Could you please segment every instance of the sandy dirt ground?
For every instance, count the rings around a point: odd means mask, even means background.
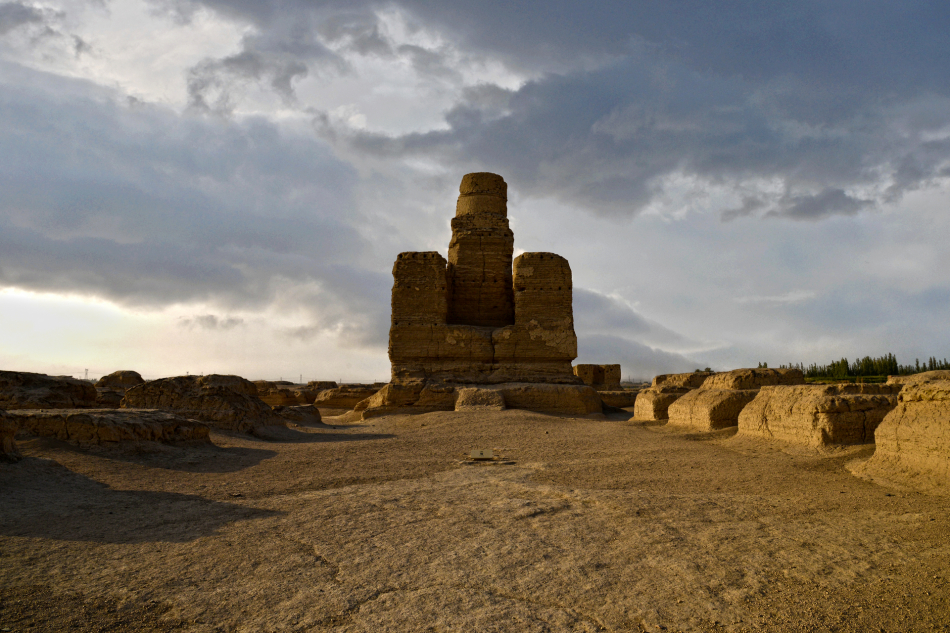
[[[851,476],[844,464],[870,456],[873,446],[821,453],[734,437],[734,430],[692,435],[612,413],[607,420],[576,419],[516,411],[392,416],[355,424],[272,429],[266,438],[214,432],[212,445],[82,449],[40,438],[22,442],[23,462],[0,465],[0,631],[374,631],[950,631],[950,499],[882,487]],[[492,448],[500,458],[486,464],[465,461],[470,450]]]

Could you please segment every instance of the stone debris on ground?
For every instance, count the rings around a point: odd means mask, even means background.
[[[19,409],[82,408],[96,408],[97,389],[90,382],[66,376],[50,376],[43,374],[26,372],[0,371],[0,409],[12,410]]]
[[[157,409],[174,412],[184,417],[198,420],[216,428],[235,431],[248,432],[260,426],[285,424],[282,418],[273,412],[271,407],[258,398],[256,386],[251,382],[238,376],[228,375],[208,375],[204,376],[183,376],[164,378],[137,385],[127,390],[123,403],[123,408],[145,409]]]
[[[784,385],[762,387],[756,398],[743,409],[738,419],[738,435],[815,447],[874,443],[875,430],[887,414],[896,407],[901,384],[882,384]]]
[[[915,375],[912,380],[903,382],[896,407],[888,413],[877,427],[874,434],[875,452],[867,462],[850,464],[849,469],[857,476],[887,485],[950,496],[950,380],[945,373],[939,370]]]
[[[209,442],[209,429],[206,424],[165,411],[124,409],[56,409],[40,410],[22,409],[9,412],[8,416],[15,422],[21,435],[53,438],[79,445],[104,444],[135,441],[147,441],[167,443],[196,442]]]

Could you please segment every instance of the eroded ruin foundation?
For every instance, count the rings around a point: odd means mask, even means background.
[[[571,362],[577,357],[577,341],[573,326],[571,269],[566,259],[555,254],[542,252],[524,253],[513,259],[514,238],[507,219],[507,185],[500,175],[473,172],[462,179],[447,260],[438,252],[406,252],[399,254],[393,267],[392,314],[389,349],[392,371],[392,383],[356,408],[367,413],[409,407],[419,410],[454,409],[459,388],[474,386],[502,392],[509,408],[528,401],[526,408],[581,414],[601,411],[595,392],[572,373]],[[524,385],[539,385],[533,391]]]

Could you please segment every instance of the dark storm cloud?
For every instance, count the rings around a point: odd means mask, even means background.
[[[603,294],[580,288],[574,288],[573,295],[574,321],[577,331],[590,335],[607,333],[624,336],[654,345],[682,345],[691,343],[681,335],[659,324],[644,317],[623,301]]]
[[[537,77],[512,93],[495,92],[505,103],[486,107],[484,95],[468,88],[444,117],[449,129],[394,137],[372,132],[332,128],[323,115],[316,118],[325,137],[359,152],[390,158],[417,155],[436,158],[456,170],[489,169],[502,172],[526,194],[551,196],[606,214],[635,214],[668,190],[670,179],[699,178],[734,190],[741,206],[725,209],[723,219],[771,214],[800,220],[852,214],[889,202],[942,176],[950,151],[945,140],[930,138],[950,124],[950,85],[945,81],[950,65],[950,4],[933,1],[886,2],[740,1],[725,4],[694,0],[673,3],[633,2],[428,3],[406,0],[394,3],[274,1],[259,3],[206,0],[203,6],[254,25],[262,37],[284,42],[288,18],[294,21],[297,39],[336,46],[342,55],[407,56],[420,74],[459,76],[439,51],[409,45],[394,46],[380,27],[378,12],[396,6],[414,27],[430,29],[468,54],[481,55]],[[752,186],[778,183],[782,191],[766,201]],[[274,89],[284,95],[299,68],[282,73]],[[287,56],[311,67],[306,54]],[[242,56],[257,49],[247,44]]]
[[[380,310],[373,292],[384,284],[383,276],[365,265],[369,247],[349,223],[356,177],[351,168],[337,161],[319,141],[282,132],[264,120],[249,120],[239,124],[193,117],[182,118],[164,109],[143,105],[127,108],[110,92],[79,81],[60,78],[10,65],[0,65],[0,250],[0,284],[38,291],[82,293],[133,306],[161,306],[175,303],[206,302],[232,310],[265,308],[297,291],[305,311],[319,328],[346,331],[353,344],[379,344],[378,319],[366,313]],[[193,324],[208,328],[210,320],[196,317]]]
[[[43,24],[45,21],[45,11],[26,4],[14,2],[0,3],[0,35],[3,35],[21,26],[31,24]]]
[[[578,363],[613,364],[620,363],[623,379],[629,378],[647,380],[658,374],[687,372],[699,368],[703,368],[701,364],[682,355],[661,350],[622,337],[600,334],[587,336],[579,334],[578,346],[581,353],[577,360]]]

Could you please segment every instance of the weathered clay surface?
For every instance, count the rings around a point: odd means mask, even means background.
[[[726,372],[716,373],[703,380],[702,387],[708,389],[735,389],[739,390],[756,389],[766,386],[777,385],[799,385],[805,383],[803,373],[797,369],[749,368],[751,369],[739,369]]]
[[[19,427],[19,432],[41,437],[51,437],[76,444],[101,444],[126,441],[151,441],[167,443],[190,442],[209,442],[209,429],[207,425],[169,412],[156,410],[68,409],[50,409],[46,410],[19,410],[9,413]]]
[[[99,408],[107,408],[116,409],[120,407],[125,394],[126,389],[112,389],[108,388],[104,389],[97,388],[96,407]]]
[[[908,385],[912,385],[939,380],[950,380],[950,370],[935,370],[933,371],[923,372],[916,374],[897,376],[888,376],[887,384]]]
[[[22,458],[15,441],[15,437],[18,427],[15,419],[11,416],[7,415],[5,411],[0,410],[0,461],[15,462]]]
[[[274,382],[261,380],[254,382],[259,398],[264,402],[272,407],[279,406],[292,406],[303,405],[312,403],[316,395],[308,390],[295,389],[291,386],[279,384]]]
[[[113,389],[124,390],[141,383],[145,382],[141,375],[137,372],[129,370],[119,370],[100,378],[95,384],[96,389]]]
[[[447,323],[452,324],[493,327],[503,327],[514,323],[514,304],[511,265],[514,239],[507,220],[507,185],[501,176],[489,173],[472,173],[465,176],[461,182],[455,218],[452,219],[452,233],[445,276],[447,291]]]
[[[678,374],[666,374],[655,376],[650,387],[683,387],[693,389],[700,387],[708,377],[712,376],[713,372],[690,372]]]
[[[372,396],[381,389],[375,385],[361,384],[344,384],[334,389],[330,389],[319,392],[316,396],[312,404],[317,407],[353,409],[360,402]]]
[[[640,390],[617,390],[615,391],[598,391],[598,395],[604,404],[612,407],[625,408],[634,407]]]
[[[14,410],[19,409],[68,408],[92,408],[96,406],[97,391],[92,383],[65,376],[54,377],[43,374],[24,372],[0,371],[0,409]]]
[[[283,406],[278,405],[273,408],[275,413],[283,420],[295,424],[316,424],[322,422],[322,417],[318,408],[312,405],[305,405]]]
[[[875,430],[884,418],[896,405],[900,385],[862,384],[767,386],[761,389],[758,396],[738,415],[739,435],[811,446],[846,445],[874,442]]]
[[[938,494],[950,495],[950,380],[931,375],[904,386],[898,397],[898,404],[884,419],[874,432],[875,452],[868,461],[848,467],[856,475],[876,482]]]
[[[635,401],[634,408],[634,418],[640,420],[668,420],[668,407],[681,397],[692,390],[692,387],[663,385],[651,387],[640,391]]]
[[[506,409],[506,404],[503,394],[497,390],[483,388],[469,387],[459,389],[455,407],[455,411],[462,411],[481,410],[486,411],[493,410],[498,411]]]
[[[203,421],[216,428],[246,432],[258,426],[284,423],[270,407],[258,398],[256,385],[238,376],[220,375],[202,376],[181,376],[150,381],[128,389],[123,402],[123,408],[156,409],[173,411],[184,417]]]
[[[621,366],[618,364],[600,365],[594,364],[578,364],[573,367],[573,373],[585,383],[598,391],[622,391],[620,384],[621,378]]]
[[[744,407],[757,396],[759,390],[714,389],[700,388],[686,393],[668,407],[669,424],[699,431],[712,431],[738,425],[739,416]]]
[[[571,268],[565,259],[552,253],[524,253],[512,261],[513,238],[507,222],[506,197],[507,186],[500,176],[484,173],[466,175],[461,185],[448,261],[436,252],[409,252],[399,254],[393,267],[392,316],[389,344],[392,373],[391,388],[359,410],[373,409],[383,406],[395,409],[443,407],[445,398],[441,385],[482,385],[531,382],[576,385],[582,382],[572,374],[571,361],[577,356],[577,342],[573,327]],[[430,394],[437,402],[424,400]]]

